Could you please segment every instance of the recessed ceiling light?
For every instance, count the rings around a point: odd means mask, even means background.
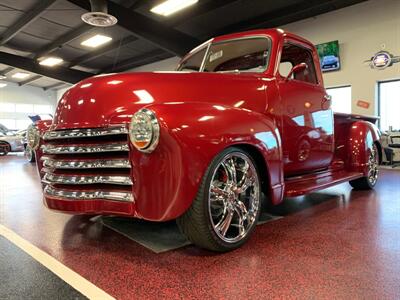
[[[14,74],[10,77],[14,78],[19,79],[24,79],[30,76],[30,75],[31,74],[22,72],[18,72]]]
[[[198,2],[198,0],[168,0],[152,8],[150,11],[157,14],[165,16],[168,16],[176,12],[185,8]]]
[[[112,38],[110,37],[99,34],[96,35],[82,42],[81,45],[93,48],[97,47],[106,43],[112,40]]]
[[[52,67],[61,64],[63,61],[63,59],[56,57],[47,57],[39,62],[40,65]]]
[[[3,88],[8,85],[5,83],[0,83],[0,88]]]

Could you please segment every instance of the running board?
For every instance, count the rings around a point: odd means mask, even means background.
[[[342,183],[359,178],[363,176],[363,174],[359,172],[350,172],[343,170],[338,171],[329,171],[322,173],[314,174],[310,174],[303,176],[299,176],[291,178],[286,179],[285,184],[285,197],[292,197],[304,195],[314,191],[323,189]]]

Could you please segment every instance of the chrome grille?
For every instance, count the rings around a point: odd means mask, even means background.
[[[43,154],[41,158],[43,162],[42,175],[42,181],[44,185],[44,192],[46,196],[72,200],[84,200],[99,199],[119,201],[133,202],[132,189],[133,181],[130,173],[131,165],[129,159],[128,131],[125,125],[119,125],[106,128],[78,129],[54,131],[46,132],[43,136],[43,144],[41,148]]]

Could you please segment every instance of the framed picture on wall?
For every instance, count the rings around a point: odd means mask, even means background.
[[[340,69],[340,65],[339,44],[337,40],[333,41],[316,45],[316,46],[320,61],[320,65],[323,72],[338,70]]]

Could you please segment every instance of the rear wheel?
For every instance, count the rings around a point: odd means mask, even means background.
[[[261,191],[260,180],[255,163],[251,156],[246,152],[238,148],[231,148],[227,149],[218,155],[212,162],[206,172],[197,195],[189,210],[176,221],[181,231],[187,236],[190,241],[199,246],[210,250],[223,252],[235,249],[241,246],[249,238],[255,227],[259,216],[261,205]]]
[[[378,179],[379,169],[378,170],[379,162],[379,158],[378,149],[376,145],[375,143],[369,150],[368,169],[368,175],[355,180],[353,180],[349,182],[352,187],[357,190],[364,190],[373,189],[376,184]]]
[[[9,153],[11,149],[9,144],[5,142],[0,142],[0,156],[4,156],[8,154]]]

